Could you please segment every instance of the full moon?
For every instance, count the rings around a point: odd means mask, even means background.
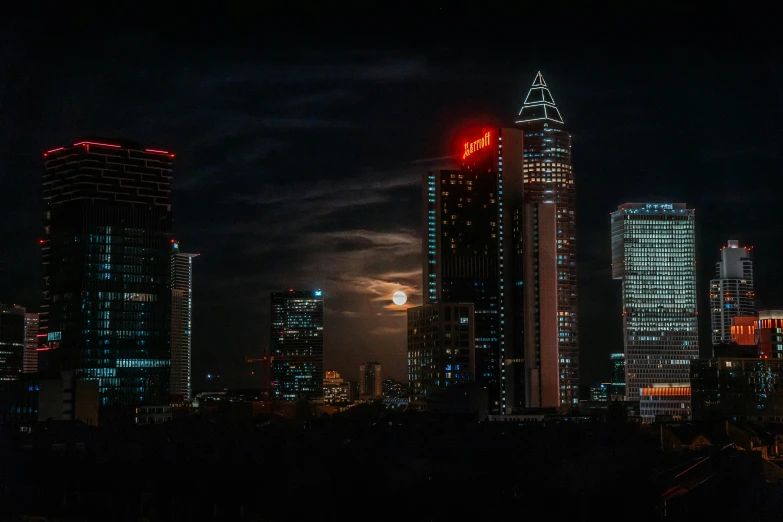
[[[407,299],[407,298],[406,294],[402,291],[395,291],[392,298],[393,303],[399,306],[400,306],[406,303]]]

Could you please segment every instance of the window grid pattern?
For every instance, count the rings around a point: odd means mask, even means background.
[[[698,331],[697,327],[694,210],[685,208],[684,204],[659,205],[655,204],[626,204],[612,214],[612,243],[613,277],[622,280],[622,297],[626,370],[626,395],[628,400],[639,401],[641,388],[650,387],[654,384],[690,382],[690,362],[698,357]]]
[[[571,157],[571,136],[556,122],[548,120],[524,123],[524,169],[523,176],[526,203],[555,203],[557,210],[557,227],[558,271],[557,290],[559,326],[558,345],[560,364],[561,405],[578,403],[579,389],[578,308],[575,205],[576,200],[575,181]]]
[[[273,398],[278,400],[293,401],[302,399],[314,401],[322,399],[324,374],[323,359],[323,334],[324,320],[322,291],[290,291],[271,294],[271,389]]]

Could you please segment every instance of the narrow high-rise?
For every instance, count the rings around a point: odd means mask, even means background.
[[[565,406],[579,402],[579,386],[578,306],[575,203],[576,199],[575,184],[571,153],[571,137],[564,127],[564,121],[540,72],[536,76],[516,120],[516,126],[524,131],[524,201],[529,204],[551,203],[555,205],[556,218],[557,268],[557,335],[560,388],[560,405]]]
[[[611,217],[612,277],[622,281],[622,309],[626,367],[626,394],[628,400],[641,401],[641,418],[650,421],[660,414],[686,418],[690,411],[690,363],[699,356],[696,299],[695,235],[695,210],[687,208],[684,203],[625,203]]]
[[[44,156],[43,190],[45,203],[45,228],[41,242],[44,268],[44,300],[40,315],[39,373],[57,375],[62,371],[72,371],[84,378],[98,381],[101,407],[131,412],[138,406],[160,406],[169,404],[171,363],[170,337],[171,319],[171,187],[173,154],[162,150],[145,148],[136,143],[102,138],[91,138],[49,151]]]
[[[740,247],[738,240],[729,240],[728,245],[721,248],[721,260],[716,263],[716,278],[710,281],[710,299],[712,334],[712,345],[727,344],[732,341],[731,334],[732,318],[739,316],[756,316],[755,298],[753,278],[753,263],[750,257],[751,248],[747,247]]]
[[[200,254],[185,253],[180,250],[179,242],[172,240],[171,271],[171,400],[174,405],[191,399],[192,391],[192,309],[193,259]]]
[[[360,365],[360,376],[359,380],[360,396],[364,396],[368,398],[379,399],[382,397],[382,390],[381,365],[376,362],[368,362]]]
[[[271,293],[271,327],[270,344],[271,366],[271,397],[276,400],[293,401],[304,399],[310,401],[322,400],[324,391],[323,339],[324,321],[323,294],[321,290],[309,291],[296,291],[292,289],[286,292]]]

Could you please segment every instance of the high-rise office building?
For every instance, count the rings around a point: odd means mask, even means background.
[[[0,303],[0,381],[10,381],[19,379],[23,371],[23,364],[25,340],[25,309],[17,306],[10,306]]]
[[[679,389],[689,383],[691,361],[699,356],[696,299],[695,238],[695,211],[684,204],[626,203],[611,215],[612,277],[622,281],[622,309],[626,365],[626,392],[628,400],[640,401],[640,389],[650,390],[644,397],[652,397],[650,406],[641,416],[647,420],[654,420],[656,404],[671,414],[674,403],[681,405],[681,416],[687,416],[690,405],[689,391]]]
[[[38,355],[37,350],[38,344],[39,322],[39,314],[25,312],[25,339],[23,359],[23,373],[36,373],[38,370]]]
[[[173,154],[161,150],[145,148],[135,143],[106,139],[84,139],[72,145],[51,150],[44,155],[45,169],[43,184],[45,204],[45,227],[42,242],[44,271],[44,300],[40,315],[39,372],[56,374],[62,370],[73,371],[80,377],[97,380],[101,406],[107,408],[168,405],[170,396],[171,210],[170,196]]]
[[[560,380],[560,400],[562,406],[578,402],[579,389],[578,309],[575,204],[575,180],[572,165],[570,134],[565,130],[563,119],[540,72],[536,76],[516,120],[516,124],[524,133],[524,201],[531,204],[554,203],[556,211],[557,255],[557,334]]]
[[[323,356],[323,334],[324,322],[323,295],[321,290],[311,291],[295,291],[293,289],[286,292],[271,293],[271,335],[270,339],[271,371],[271,394],[273,399],[290,401],[302,399],[314,401],[323,399],[323,381],[324,377]]]
[[[423,187],[423,283],[424,305],[439,303],[472,303],[475,320],[475,368],[470,369],[478,383],[487,388],[490,413],[502,413],[514,406],[515,376],[518,370],[512,366],[523,359],[523,354],[514,351],[515,336],[522,336],[513,327],[516,318],[513,311],[514,285],[521,281],[521,271],[511,261],[519,243],[519,225],[515,226],[522,203],[522,130],[504,128],[483,130],[468,138],[461,149],[461,168],[454,170],[444,170],[427,173]],[[423,314],[435,314],[434,310],[423,310]]]
[[[427,407],[428,399],[440,391],[459,385],[470,383],[474,380],[476,334],[474,327],[474,303],[446,303],[440,302],[409,308],[407,312],[407,322],[408,392],[409,402],[416,408]]]
[[[721,248],[721,260],[716,263],[716,278],[710,281],[710,299],[712,334],[712,345],[731,343],[731,319],[736,316],[756,316],[753,276],[753,267],[749,247],[739,247],[738,240],[729,240],[728,245]]]
[[[180,249],[179,242],[172,240],[171,271],[171,387],[172,404],[191,399],[192,393],[192,293],[193,273],[192,262],[199,254],[184,253]]]
[[[378,362],[368,362],[360,365],[360,376],[359,381],[360,391],[360,395],[368,398],[379,399],[382,397],[382,389],[381,366]]]

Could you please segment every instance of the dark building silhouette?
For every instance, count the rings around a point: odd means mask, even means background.
[[[98,138],[81,140],[71,146],[57,148],[44,154],[45,171],[43,181],[45,208],[45,229],[41,242],[44,268],[44,300],[40,316],[39,371],[56,375],[61,371],[73,371],[78,377],[97,380],[101,406],[105,408],[128,408],[168,404],[170,391],[171,213],[170,198],[173,154],[166,151],[145,148],[136,143]]]
[[[25,341],[23,363],[23,373],[37,373],[38,369],[38,354],[37,350],[38,344],[39,322],[39,313],[25,312]]]
[[[360,365],[360,377],[359,381],[360,389],[360,396],[364,396],[370,398],[378,399],[382,397],[382,386],[381,365],[377,362],[368,362]]]
[[[270,344],[271,366],[271,399],[293,401],[301,399],[314,400],[323,400],[323,381],[324,377],[323,354],[323,337],[324,319],[322,291],[290,291],[271,294],[271,329]]]
[[[716,345],[713,350],[714,354],[712,358],[695,360],[691,362],[691,383],[693,416],[694,420],[724,420],[778,422],[783,421],[783,359],[761,357],[756,346],[730,345]]]
[[[516,126],[524,131],[524,198],[526,203],[554,203],[556,208],[557,234],[557,276],[558,346],[560,378],[560,401],[563,406],[578,402],[579,392],[578,305],[577,281],[576,228],[575,213],[576,203],[575,180],[572,164],[571,147],[571,136],[565,129],[562,117],[540,72],[536,76],[516,120]]]
[[[8,306],[0,303],[0,381],[10,381],[19,379],[23,371],[23,358],[25,343],[25,309],[17,306]]]

